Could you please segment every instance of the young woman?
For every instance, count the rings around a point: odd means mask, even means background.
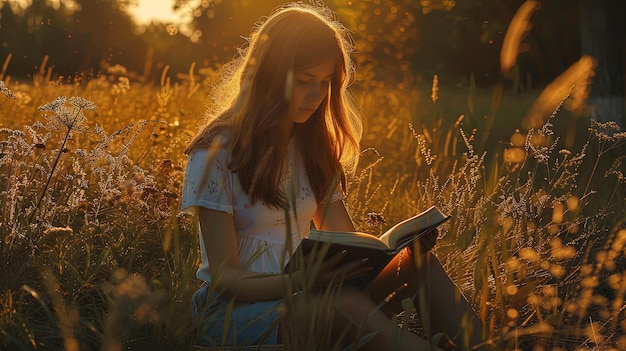
[[[364,345],[368,349],[421,349],[429,343],[412,333],[403,333],[398,338],[396,326],[377,304],[398,286],[398,278],[387,275],[374,282],[369,294],[346,286],[336,289],[331,299],[323,294],[290,295],[310,281],[314,287],[324,287],[340,280],[361,276],[369,270],[366,260],[343,262],[339,253],[318,267],[285,273],[283,268],[289,255],[308,234],[311,223],[324,230],[351,231],[356,230],[344,205],[345,175],[353,170],[357,162],[362,123],[346,92],[354,70],[349,56],[352,48],[346,30],[326,7],[294,3],[281,7],[253,29],[249,44],[229,67],[231,73],[216,91],[219,101],[207,125],[189,145],[182,206],[184,211],[197,215],[200,223],[202,264],[197,277],[206,282],[194,296],[194,318],[201,323],[200,345],[223,345],[273,344],[288,341],[289,327],[281,314],[288,299],[291,312],[304,316],[302,326],[312,319],[327,321],[332,339],[367,334],[373,337]],[[442,321],[433,320],[433,332],[446,332],[450,337],[459,334],[463,312],[471,310],[465,301],[457,302],[454,288],[436,260],[426,259],[420,273],[412,263],[405,271],[413,282],[421,280],[434,284],[438,294],[427,294],[427,302],[440,304],[446,309],[437,313]],[[228,87],[233,88],[233,94],[228,98]],[[414,262],[405,256],[404,263]]]

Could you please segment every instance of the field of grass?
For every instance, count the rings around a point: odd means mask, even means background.
[[[441,229],[435,253],[485,322],[496,350],[626,350],[626,264],[626,193],[623,158],[626,135],[611,124],[599,124],[582,117],[560,105],[542,127],[525,132],[520,124],[539,92],[519,94],[508,88],[426,86],[403,89],[376,87],[359,80],[353,88],[367,120],[360,169],[349,181],[348,206],[360,230],[380,233],[385,225],[368,226],[367,216],[382,215],[390,224],[434,204],[453,217]],[[170,350],[189,349],[196,331],[190,319],[191,296],[200,283],[194,278],[199,262],[197,230],[194,221],[178,212],[185,159],[182,150],[201,122],[212,77],[192,71],[178,83],[171,83],[166,70],[159,85],[140,84],[113,74],[87,80],[53,81],[43,71],[28,83],[0,76],[0,263],[0,350],[111,350],[134,349]],[[307,341],[321,342],[313,332]]]

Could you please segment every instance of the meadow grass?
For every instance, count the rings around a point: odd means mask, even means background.
[[[366,82],[356,82],[356,99],[366,112],[367,126],[359,171],[349,181],[347,205],[359,230],[381,234],[385,225],[367,220],[375,216],[391,224],[434,204],[453,218],[441,227],[435,253],[486,324],[488,344],[499,350],[584,350],[589,349],[626,350],[626,337],[624,252],[626,241],[623,150],[626,136],[612,124],[599,124],[584,118],[573,119],[574,114],[561,106],[541,127],[524,132],[520,125],[536,94],[521,95],[503,88],[483,89],[471,85],[460,87],[371,88]],[[171,83],[165,70],[159,85],[138,84],[114,73],[96,78],[52,81],[44,69],[27,83],[0,76],[0,190],[3,202],[0,211],[0,348],[21,350],[42,349],[90,350],[153,349],[189,349],[197,331],[190,319],[191,296],[201,283],[194,278],[199,262],[196,222],[178,212],[185,159],[182,151],[200,123],[212,75],[196,76],[193,67],[180,83]],[[288,347],[340,349],[342,341],[330,340],[325,321],[318,321],[318,328],[296,324]],[[397,321],[407,327],[412,306],[407,306],[407,313]]]

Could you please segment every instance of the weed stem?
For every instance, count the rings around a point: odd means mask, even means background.
[[[76,114],[71,124],[67,125],[68,129],[59,150],[56,158],[54,162],[45,185],[37,203],[35,209],[32,214],[29,222],[33,223],[32,222],[36,213],[37,213],[47,190],[48,189],[57,166],[61,156],[65,149],[65,146],[78,117],[80,113],[81,109],[78,109]]]

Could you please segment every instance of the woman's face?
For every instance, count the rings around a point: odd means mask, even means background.
[[[327,95],[332,77],[335,70],[335,60],[332,58],[328,58],[311,67],[293,72],[292,89],[289,104],[289,118],[294,123],[305,123],[318,108],[323,100]]]

